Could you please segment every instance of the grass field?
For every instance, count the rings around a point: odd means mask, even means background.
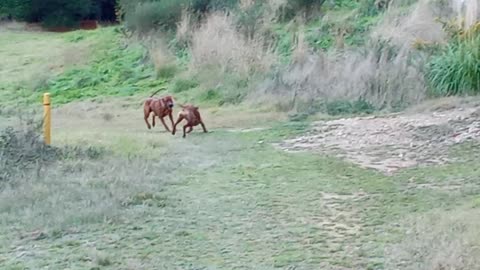
[[[72,139],[59,128],[53,132],[71,144],[103,145],[112,152],[94,161],[86,159],[65,160],[48,167],[37,176],[27,175],[10,188],[3,189],[0,194],[1,216],[1,263],[8,269],[91,269],[97,267],[103,269],[266,269],[294,267],[301,269],[384,269],[384,248],[402,238],[404,219],[420,216],[433,210],[440,211],[478,205],[478,171],[475,165],[479,160],[468,148],[457,148],[455,154],[470,155],[471,159],[462,164],[407,170],[393,177],[362,169],[334,158],[310,154],[289,154],[273,148],[272,143],[301,132],[306,128],[306,124],[273,123],[264,130],[241,132],[213,126],[210,134],[195,133],[186,140],[158,131],[148,132],[144,129],[116,132],[120,118],[102,126],[91,124],[76,127],[85,132]],[[447,188],[415,188],[415,184],[438,184]],[[87,131],[93,125],[96,132]],[[458,187],[450,191],[449,186]]]
[[[475,142],[458,145],[449,150],[452,157],[462,157],[462,163],[405,169],[390,177],[320,153],[288,153],[274,147],[274,143],[303,133],[309,129],[309,121],[289,122],[285,114],[244,106],[218,107],[202,107],[207,128],[212,132],[204,134],[197,129],[185,139],[167,134],[160,126],[148,132],[143,121],[140,103],[147,90],[126,95],[116,91],[101,96],[92,101],[85,96],[81,102],[64,99],[53,111],[53,144],[58,147],[73,146],[90,149],[84,156],[71,155],[32,170],[20,169],[13,182],[0,184],[0,269],[341,269],[442,269],[446,266],[457,267],[452,269],[471,269],[467,261],[459,262],[453,251],[465,251],[470,243],[479,243],[477,225],[480,204],[479,189],[478,146]],[[15,54],[26,55],[26,50],[41,56],[51,51],[33,43],[36,39],[55,45],[64,42],[65,36],[34,34],[9,34],[9,39],[33,46],[29,49],[0,39],[0,58],[15,63]],[[12,70],[2,70],[0,85],[13,85],[23,80],[13,81],[24,68],[9,63]],[[12,112],[0,120],[0,126],[14,125],[22,128]],[[28,96],[30,107],[41,109],[34,101],[42,92],[38,91]],[[105,81],[91,87],[91,92],[102,86],[117,87]],[[87,46],[88,39],[66,45]],[[471,259],[479,252],[475,249],[468,249]],[[3,88],[0,96],[11,95],[10,90]],[[13,105],[15,100],[6,100],[4,104]],[[28,63],[27,69],[38,69]]]

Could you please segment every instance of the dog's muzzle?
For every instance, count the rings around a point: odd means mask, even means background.
[[[173,108],[174,106],[174,104],[169,104],[168,106],[169,108]]]

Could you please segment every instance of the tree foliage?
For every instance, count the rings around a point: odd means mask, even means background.
[[[96,0],[24,0],[2,0],[0,6],[0,14],[8,15],[14,19],[30,22],[41,22],[49,26],[74,26],[79,20],[90,17],[96,17],[99,13],[99,6],[102,1]]]

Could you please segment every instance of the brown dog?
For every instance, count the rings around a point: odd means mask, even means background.
[[[153,98],[151,97],[145,100],[144,105],[144,119],[147,125],[148,129],[151,129],[151,126],[148,120],[148,118],[153,111],[152,124],[155,128],[155,116],[158,116],[167,131],[170,132],[170,130],[164,121],[164,117],[168,115],[171,121],[172,127],[174,126],[173,118],[172,113],[173,113],[174,101],[171,96],[166,96],[162,98]]]
[[[198,107],[189,104],[187,105],[179,105],[182,109],[182,111],[178,113],[178,118],[176,122],[173,126],[173,129],[172,134],[175,135],[176,131],[176,126],[184,119],[188,122],[184,125],[183,130],[183,138],[185,138],[187,133],[190,133],[193,129],[193,127],[199,125],[199,123],[202,127],[204,132],[207,133],[206,127],[205,126],[202,120],[199,112]],[[187,130],[188,127],[188,132]]]

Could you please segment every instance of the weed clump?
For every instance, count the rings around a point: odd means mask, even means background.
[[[432,87],[432,91],[434,95],[442,96],[476,94],[480,93],[480,30],[463,39],[459,38],[454,40],[448,44],[441,54],[434,56],[428,66],[427,77]]]
[[[0,131],[0,182],[9,182],[17,176],[26,174],[27,172],[36,171],[38,175],[43,168],[56,161],[74,158],[95,159],[101,158],[105,152],[103,148],[72,146],[60,147],[55,147],[45,144],[39,130],[41,123],[36,123],[32,121],[28,121],[24,127],[20,128],[8,127]]]
[[[0,132],[0,182],[5,182],[10,180],[15,174],[36,168],[40,169],[43,166],[57,159],[58,159],[59,153],[56,149],[43,143],[38,132],[37,133],[34,126],[30,125],[24,130],[16,130],[12,127],[8,127]]]

